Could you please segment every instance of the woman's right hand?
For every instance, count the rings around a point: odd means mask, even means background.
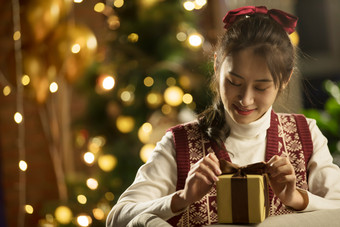
[[[222,173],[220,169],[219,161],[214,153],[210,153],[192,166],[189,172],[186,180],[184,189],[177,192],[172,199],[171,208],[174,213],[182,210],[191,204],[199,200],[208,193],[215,182],[218,181],[218,176]]]

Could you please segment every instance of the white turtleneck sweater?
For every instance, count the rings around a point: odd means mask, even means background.
[[[107,226],[126,226],[131,219],[137,215],[143,213],[151,213],[156,215],[165,220],[169,219],[175,215],[171,210],[170,206],[172,197],[176,190],[177,176],[177,170],[172,132],[167,132],[157,145],[147,163],[141,166],[132,185],[122,194],[117,203],[112,209],[107,218]],[[340,170],[338,166],[334,164],[332,157],[327,146],[327,140],[322,134],[316,124],[315,120],[307,119],[313,142],[313,154],[307,166],[308,171],[309,203],[305,211],[340,208]],[[265,160],[266,140],[266,136],[267,130],[270,126],[271,108],[261,118],[256,121],[246,125],[236,123],[227,113],[226,120],[230,127],[230,136],[226,139],[225,144],[232,162],[241,166]]]

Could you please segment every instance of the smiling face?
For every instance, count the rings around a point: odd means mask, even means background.
[[[236,122],[242,124],[248,124],[258,119],[263,116],[274,102],[278,93],[278,88],[274,83],[273,78],[268,68],[264,58],[259,55],[254,54],[253,48],[247,48],[233,54],[232,56],[227,56],[221,65],[219,77],[219,90],[221,97],[221,99],[225,109]]]

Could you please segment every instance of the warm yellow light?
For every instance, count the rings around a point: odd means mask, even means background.
[[[82,0],[74,0],[74,3],[82,3],[84,1]]]
[[[85,195],[78,195],[77,197],[77,201],[81,204],[86,204],[87,203],[87,199]]]
[[[76,54],[80,52],[81,48],[80,44],[76,43],[77,44],[72,45],[71,50],[72,53]]]
[[[176,86],[171,86],[166,89],[164,93],[164,99],[166,103],[172,106],[177,106],[181,104],[182,102],[183,97],[183,93],[182,89]]]
[[[6,85],[8,86],[6,86],[3,88],[3,92],[4,96],[8,96],[11,92],[11,90],[10,86]]]
[[[172,107],[170,105],[166,104],[164,104],[161,109],[162,113],[166,115],[170,114],[172,111]]]
[[[133,101],[134,97],[134,94],[130,91],[123,91],[120,96],[122,101],[126,102],[130,102]]]
[[[97,180],[93,178],[88,178],[90,179],[87,179],[86,183],[88,187],[92,190],[96,190],[98,187],[98,182]]]
[[[144,81],[144,85],[148,87],[151,87],[154,83],[154,79],[151,77],[149,76],[145,78]]]
[[[110,154],[104,154],[106,155],[101,155],[98,159],[98,164],[101,169],[106,172],[112,171],[116,166],[117,164],[117,158],[114,156]]]
[[[150,136],[152,132],[152,125],[149,123],[148,122],[144,123],[139,129],[138,132],[138,136],[139,140],[143,143],[148,143],[148,142],[150,138]]]
[[[94,154],[98,153],[101,149],[101,148],[106,142],[105,138],[101,136],[97,136],[90,139],[90,140],[88,144],[88,150]]]
[[[195,4],[193,2],[189,1],[185,1],[183,4],[183,6],[187,11],[191,11],[195,9]]]
[[[132,33],[128,35],[128,40],[133,43],[138,42],[139,37],[138,34],[134,33]]]
[[[295,31],[289,35],[290,38],[292,43],[294,46],[298,46],[299,42],[299,36],[297,32]]]
[[[19,169],[23,171],[26,171],[28,167],[27,163],[25,161],[21,160],[19,163]]]
[[[57,92],[58,90],[58,84],[56,82],[52,82],[49,87],[50,92],[53,93]]]
[[[17,124],[19,124],[23,121],[23,117],[21,113],[17,112],[14,114],[14,119]]]
[[[203,7],[205,4],[206,6],[207,0],[195,0],[195,4],[200,7]]]
[[[33,214],[34,210],[32,206],[28,204],[26,206],[25,204],[25,209],[26,213],[31,214]]]
[[[198,47],[202,45],[203,41],[203,39],[201,35],[199,34],[193,34],[189,36],[189,44],[194,47]]]
[[[99,208],[94,208],[92,211],[94,218],[96,218],[98,220],[104,220],[105,218],[105,214],[103,210]]]
[[[111,76],[107,76],[103,79],[102,83],[102,87],[106,90],[110,90],[113,89],[114,85],[115,85],[115,81],[113,77]]]
[[[186,33],[182,32],[179,32],[179,34],[178,32],[176,36],[177,40],[178,40],[182,42],[186,40],[187,38],[187,37]]]
[[[79,215],[77,218],[77,222],[80,226],[85,227],[89,226],[92,222],[92,220],[90,216],[86,215]]]
[[[185,104],[189,104],[192,103],[193,99],[192,95],[188,93],[187,93],[183,95],[183,101]]]
[[[22,80],[21,78],[21,83],[25,86],[29,84],[30,82],[30,77],[27,75],[23,75]]]
[[[97,3],[94,7],[94,11],[98,12],[99,13],[103,12],[105,8],[105,4],[101,2]]]
[[[13,36],[13,40],[17,41],[18,40],[21,38],[21,32],[19,31],[15,31],[17,32],[14,32]]]
[[[92,164],[94,162],[95,158],[94,154],[91,152],[86,152],[83,157],[85,162],[88,164]]]
[[[105,198],[109,201],[113,201],[114,199],[115,198],[113,193],[111,192],[106,192],[105,194]]]
[[[117,8],[121,8],[124,4],[124,0],[115,0],[114,2],[114,6]]]
[[[116,121],[116,126],[119,131],[123,133],[128,133],[132,131],[135,125],[135,121],[132,117],[128,116],[119,116]]]
[[[91,50],[95,50],[97,47],[97,40],[95,36],[92,36],[88,38],[86,43],[87,47]]]
[[[72,215],[72,211],[68,207],[64,206],[60,206],[56,208],[55,213],[55,217],[58,222],[65,225],[70,223],[72,219],[73,213]]]
[[[119,28],[120,26],[120,24],[119,17],[115,15],[112,15],[108,17],[107,22],[109,26],[110,29],[115,30]]]
[[[154,144],[147,144],[143,146],[140,151],[140,157],[141,159],[144,163],[147,162],[147,161],[151,155],[152,151],[154,150],[155,146]]]
[[[147,95],[146,100],[148,105],[152,108],[156,108],[162,104],[163,98],[161,94],[159,93],[153,92],[151,92]]]
[[[167,77],[166,83],[168,86],[172,86],[176,85],[176,79],[173,77],[169,77],[168,79]]]

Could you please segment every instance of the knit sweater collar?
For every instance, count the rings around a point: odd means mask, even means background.
[[[240,124],[236,122],[230,117],[229,113],[226,112],[226,119],[227,123],[230,128],[230,136],[233,136],[246,139],[256,138],[257,137],[268,129],[270,126],[271,114],[272,108],[271,106],[268,110],[262,117],[255,121],[248,124]]]

